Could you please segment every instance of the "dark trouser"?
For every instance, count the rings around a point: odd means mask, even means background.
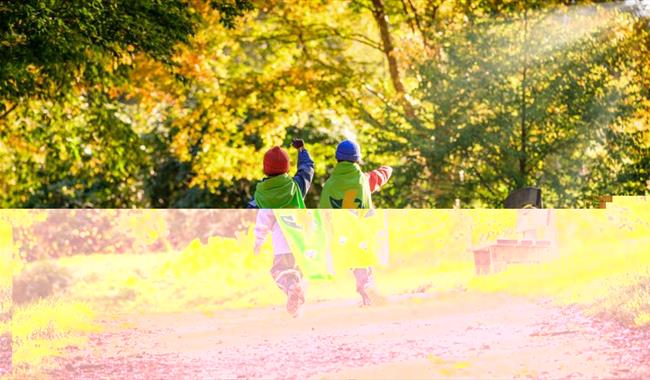
[[[290,253],[286,254],[274,255],[273,265],[270,272],[274,280],[280,289],[286,294],[287,294],[291,286],[299,282],[302,277],[302,273],[296,264],[293,254]]]
[[[372,286],[373,282],[373,277],[372,268],[368,267],[369,268],[356,268],[352,269],[354,275],[356,280],[356,291],[363,295],[367,286]]]

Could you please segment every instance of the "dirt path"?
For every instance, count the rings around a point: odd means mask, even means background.
[[[650,334],[621,328],[612,324],[590,320],[574,308],[558,308],[545,301],[534,301],[506,296],[458,293],[428,298],[395,298],[386,306],[358,309],[352,301],[307,305],[301,318],[294,320],[285,315],[282,308],[228,311],[213,315],[192,314],[131,316],[107,323],[105,332],[92,338],[90,347],[72,353],[69,359],[60,361],[62,369],[52,375],[69,378],[162,379],[182,378],[209,379],[259,378],[268,379],[351,379],[495,378],[650,378]]]

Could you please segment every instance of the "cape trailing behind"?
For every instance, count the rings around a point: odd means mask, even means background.
[[[299,266],[307,278],[316,279],[330,279],[334,273],[334,270],[330,247],[326,229],[324,225],[320,210],[280,209],[275,209],[273,212],[285,238]]]
[[[317,279],[326,279],[337,273],[353,267],[364,267],[377,265],[388,266],[387,228],[385,222],[383,210],[321,210],[277,209],[274,212],[277,221],[300,267],[308,278]]]

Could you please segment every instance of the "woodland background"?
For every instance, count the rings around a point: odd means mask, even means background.
[[[508,192],[523,186],[541,186],[546,205],[556,207],[593,207],[601,194],[644,195],[650,185],[650,7],[647,2],[444,0],[116,0],[0,1],[0,207],[186,208],[244,208],[261,174],[262,153],[275,143],[288,147],[292,137],[304,138],[316,162],[316,179],[307,199],[307,207],[316,207],[321,187],[334,164],[334,146],[346,136],[361,142],[367,168],[384,163],[396,168],[390,186],[374,198],[379,207],[452,207],[457,198],[464,207],[500,207]]]

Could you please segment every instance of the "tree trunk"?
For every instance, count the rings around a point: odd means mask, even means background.
[[[392,84],[403,106],[406,116],[410,119],[415,119],[415,113],[413,107],[406,97],[405,89],[401,79],[398,65],[390,32],[384,5],[382,0],[372,0],[373,7],[372,12],[379,29],[382,41],[383,51],[387,58]]]
[[[524,13],[524,44],[523,48],[524,50],[521,91],[521,105],[520,136],[520,150],[519,163],[520,187],[525,187],[527,184],[527,137],[527,107],[526,103],[527,99],[526,97],[528,68],[528,15],[527,10]]]

